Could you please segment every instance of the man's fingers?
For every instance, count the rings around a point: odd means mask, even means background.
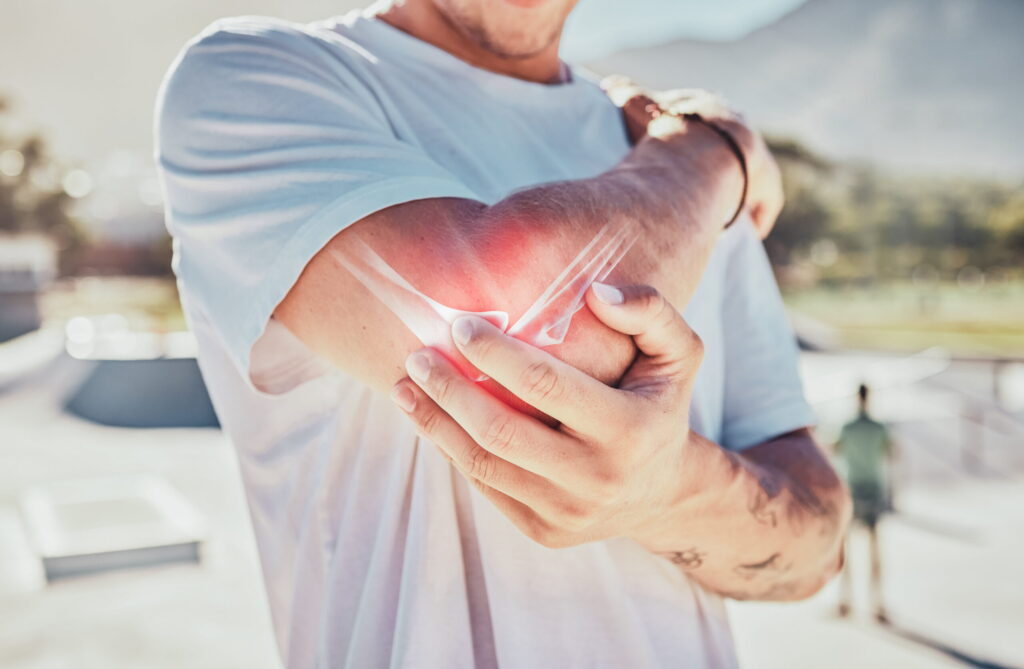
[[[490,498],[497,492],[497,497],[492,499],[507,516],[517,510],[532,510],[525,518],[536,514],[545,519],[556,519],[564,515],[567,504],[564,492],[547,479],[516,466],[480,447],[464,429],[415,384],[408,380],[402,380],[392,389],[392,397],[414,423],[419,434],[434,444],[458,471]],[[509,501],[515,502],[514,508],[509,508]]]
[[[662,108],[673,114],[697,113],[708,119],[719,118],[731,118],[734,114],[720,96],[702,89],[675,89],[655,93],[654,98]]]
[[[460,352],[475,366],[523,401],[557,420],[577,433],[593,437],[604,436],[593,432],[616,418],[616,413],[630,410],[623,402],[621,393],[542,350],[507,335],[483,319],[467,316],[458,319],[453,325],[453,338]]]
[[[471,470],[475,478],[482,478],[497,462],[483,454],[489,454],[521,468],[557,482],[562,482],[574,476],[573,463],[578,459],[577,442],[533,418],[511,408],[465,377],[444,357],[432,349],[422,349],[407,358],[407,369],[413,382],[440,408],[443,417],[422,416],[421,420],[442,422],[448,417],[460,426],[483,452],[469,453],[476,461]]]
[[[630,369],[620,386],[624,389],[647,384],[653,379],[691,380],[703,358],[703,346],[700,339],[671,304],[656,290],[649,286],[616,287],[596,282],[587,294],[587,303],[597,318],[614,330],[631,335],[643,356]]]
[[[622,107],[633,97],[643,93],[643,89],[636,85],[627,77],[620,75],[609,75],[603,79],[600,83],[601,88],[616,106]]]
[[[629,134],[634,143],[646,134],[648,125],[656,116],[659,109],[657,102],[648,95],[641,87],[637,86],[629,79],[620,75],[612,75],[602,80],[601,85],[605,92],[614,104],[622,109]]]

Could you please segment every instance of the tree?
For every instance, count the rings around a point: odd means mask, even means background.
[[[983,271],[998,269],[1019,273],[1024,267],[1024,189],[989,180],[949,177],[936,178],[886,172],[868,164],[846,164],[827,161],[792,140],[769,140],[782,172],[787,203],[766,245],[773,263],[781,266],[804,263],[815,243],[827,239],[838,261],[826,267],[816,267],[813,272],[823,279],[848,280],[909,278],[921,263],[930,265],[949,278],[969,264]]]
[[[782,173],[786,202],[775,229],[766,241],[766,247],[774,265],[789,265],[793,259],[793,254],[807,249],[816,241],[827,235],[831,229],[834,216],[825,198],[826,189],[821,187],[832,171],[831,164],[794,140],[781,138],[768,138],[769,147],[779,164]]]
[[[15,138],[3,132],[0,125],[0,233],[39,233],[52,239],[58,249],[61,267],[65,269],[86,241],[82,226],[67,212],[71,199],[61,186],[63,170],[49,154],[41,137],[34,135],[24,138]],[[9,105],[5,99],[0,98],[0,121],[9,113]]]

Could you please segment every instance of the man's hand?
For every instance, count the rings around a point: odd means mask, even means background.
[[[741,114],[730,108],[721,97],[700,89],[676,89],[659,92],[646,91],[622,76],[611,76],[602,81],[602,86],[613,102],[622,109],[627,130],[634,145],[650,137],[670,144],[688,124],[680,118],[683,114],[696,113],[730,133],[742,149],[747,165],[748,180],[745,209],[753,220],[762,239],[767,237],[783,207],[784,201],[780,171],[761,135],[750,128]]]
[[[593,315],[611,329],[632,336],[639,352],[617,388],[608,387],[548,354],[509,337],[481,319],[459,319],[452,330],[462,355],[512,394],[555,420],[550,425],[510,407],[464,377],[438,353],[427,348],[410,355],[406,367],[414,382],[403,380],[394,387],[392,397],[414,420],[419,432],[438,445],[445,457],[529,537],[548,547],[562,547],[613,537],[628,537],[666,558],[710,590],[735,598],[785,600],[806,598],[819,590],[842,566],[841,545],[852,507],[847,493],[807,428],[796,430],[734,454],[688,429],[688,413],[693,379],[702,357],[702,344],[671,305],[651,288],[616,289],[598,284],[586,297]]]
[[[694,376],[702,358],[702,342],[661,295],[649,287],[616,288],[597,283],[587,296],[588,305],[598,319],[616,331],[632,336],[640,353],[616,389],[607,386],[541,350],[507,336],[482,318],[463,317],[453,325],[453,338],[467,359],[514,395],[561,423],[556,429],[507,406],[469,380],[438,352],[426,348],[410,356],[406,367],[415,384],[404,381],[397,385],[392,396],[410,415],[422,433],[440,447],[447,458],[529,537],[548,547],[563,547],[622,535],[641,540],[673,506],[697,472],[690,467],[688,410]]]

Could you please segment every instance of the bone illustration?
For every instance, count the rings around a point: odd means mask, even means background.
[[[552,282],[509,330],[508,334],[539,347],[563,343],[573,316],[583,307],[585,293],[592,283],[604,280],[617,266],[636,240],[637,234],[631,224],[620,225],[615,230],[611,224],[606,224],[563,271]]]
[[[450,326],[459,316],[472,315],[484,318],[508,334],[538,347],[555,345],[564,341],[573,317],[583,306],[585,293],[592,283],[603,280],[612,272],[636,241],[637,234],[632,224],[605,224],[571,262],[550,284],[510,328],[508,312],[497,310],[478,312],[458,310],[436,301],[415,288],[361,239],[343,253],[335,248],[331,250],[332,257],[376,297],[426,346],[436,348],[449,358],[469,378],[479,381],[487,379],[459,353],[451,338]]]

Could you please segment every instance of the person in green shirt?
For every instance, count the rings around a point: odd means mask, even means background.
[[[859,415],[843,427],[835,448],[843,463],[854,506],[854,518],[868,530],[871,550],[871,586],[877,620],[884,623],[888,621],[882,602],[881,566],[877,528],[878,521],[883,514],[891,509],[891,479],[890,470],[894,456],[892,443],[889,431],[885,425],[871,418],[868,413],[868,399],[869,391],[866,385],[861,384],[858,390],[859,404]],[[839,616],[849,615],[852,587],[850,568],[848,563],[843,569],[839,610]]]

